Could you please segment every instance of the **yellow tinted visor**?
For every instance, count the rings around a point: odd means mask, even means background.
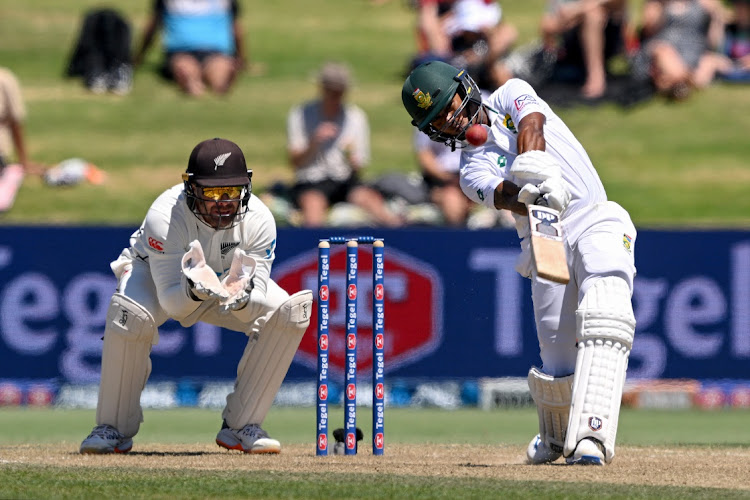
[[[226,198],[233,200],[239,199],[241,197],[244,186],[224,186],[220,187],[203,187],[202,192],[204,197],[215,201],[220,201],[226,194]]]

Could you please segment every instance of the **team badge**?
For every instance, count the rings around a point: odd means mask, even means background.
[[[215,170],[217,170],[219,166],[223,166],[225,162],[229,157],[232,153],[230,151],[229,153],[225,153],[220,155],[215,158],[214,159],[215,166]]]
[[[239,245],[239,242],[222,242],[220,246],[220,250],[223,257],[225,256],[231,251]]]
[[[504,126],[509,130],[514,133],[518,133],[512,119],[510,115],[506,114],[503,121],[503,126]]]
[[[421,109],[426,109],[430,108],[432,104],[432,100],[430,94],[422,92],[418,87],[412,94],[415,99],[418,103],[418,107],[423,108]]]
[[[625,250],[629,253],[631,253],[632,245],[632,239],[629,235],[625,234],[623,234],[623,243]]]
[[[505,155],[500,155],[498,158],[497,163],[498,167],[503,168],[505,168],[507,164],[507,159]]]

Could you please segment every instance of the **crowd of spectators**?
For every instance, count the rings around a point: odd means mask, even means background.
[[[584,103],[590,105],[609,100],[628,105],[656,96],[682,101],[718,79],[731,82],[750,82],[750,0],[643,0],[638,13],[628,0],[548,0],[547,7],[539,12],[538,35],[533,42],[518,45],[519,30],[503,11],[501,0],[407,0],[414,11],[414,53],[406,63],[408,71],[428,60],[442,60],[469,70],[485,93],[490,93],[514,76],[529,81],[545,99],[557,105]],[[459,152],[430,141],[418,131],[413,140],[413,165],[399,166],[399,171],[367,183],[361,171],[370,163],[370,125],[365,111],[346,97],[356,77],[345,62],[328,62],[317,73],[318,98],[292,105],[287,118],[287,156],[295,180],[290,185],[276,184],[263,194],[280,223],[307,227],[361,225],[392,227],[415,224],[478,228],[508,227],[513,221],[472,206],[458,187]],[[86,17],[67,70],[68,76],[83,76],[86,87],[95,94],[108,91],[125,96],[131,89],[133,71],[138,70],[154,40],[160,33],[163,58],[161,73],[187,96],[198,97],[208,91],[226,95],[240,71],[248,67],[248,49],[241,24],[239,2],[198,0],[171,2],[155,0],[131,58],[130,23],[110,9],[91,11]],[[26,115],[19,97],[0,104],[6,136],[13,139],[18,162],[30,171],[21,124]],[[0,140],[0,169],[12,151],[8,140]],[[2,81],[18,86],[12,74],[2,69]],[[385,4],[389,0],[371,0],[373,4]]]

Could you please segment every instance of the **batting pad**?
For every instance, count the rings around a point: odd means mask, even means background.
[[[555,377],[543,373],[533,366],[528,375],[528,383],[532,397],[537,406],[539,422],[539,433],[542,441],[554,451],[560,453],[562,452],[568,425],[572,394],[573,375],[562,377]]]
[[[262,424],[282,383],[303,336],[310,322],[312,303],[312,291],[304,290],[291,296],[275,310],[261,330],[250,339],[238,366],[238,376],[232,393],[227,396],[227,405],[223,413],[223,417],[231,429],[239,429],[248,424]]]
[[[152,315],[129,297],[116,293],[111,300],[106,319],[102,357],[101,375],[96,418],[97,425],[109,424],[127,437],[132,437],[137,433],[142,420],[142,410],[140,404],[141,393],[151,372],[150,350],[152,345],[158,342],[157,329]]]
[[[605,447],[605,460],[608,464],[614,457],[619,413],[628,360],[635,332],[635,323],[629,286],[623,279],[616,277],[605,277],[597,281],[586,293],[576,313],[578,350],[573,388],[573,399],[564,453],[566,458],[572,454],[580,440],[587,437],[599,440]]]

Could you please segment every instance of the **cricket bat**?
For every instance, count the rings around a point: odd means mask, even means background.
[[[539,277],[562,284],[567,284],[570,279],[565,251],[561,221],[559,212],[545,205],[528,205],[528,211],[531,233],[532,258]]]

